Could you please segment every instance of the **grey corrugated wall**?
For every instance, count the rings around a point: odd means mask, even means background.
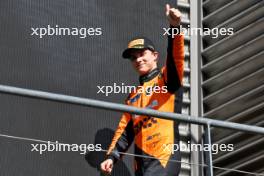
[[[203,27],[216,28],[226,27],[234,29],[234,35],[218,37],[214,39],[209,36],[203,37],[202,65],[203,79],[202,87],[203,91],[203,115],[210,118],[260,126],[264,127],[264,61],[263,57],[264,43],[264,37],[263,33],[264,29],[264,10],[263,1],[259,0],[224,0],[220,1],[214,0],[203,1]],[[264,141],[262,136],[254,135],[223,129],[218,129],[214,128],[212,132],[214,142],[219,144],[223,143],[228,144],[234,144],[234,152],[221,152],[213,157],[213,164],[217,166],[259,173],[264,173],[264,152],[263,147]],[[215,170],[215,175],[221,176],[245,175],[229,171]]]

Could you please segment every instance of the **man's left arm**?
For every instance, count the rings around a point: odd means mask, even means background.
[[[179,34],[176,35],[172,34],[168,36],[168,37],[167,58],[165,70],[164,71],[165,75],[165,79],[168,90],[168,91],[172,93],[176,91],[182,86],[182,82],[184,73],[184,35],[180,33],[178,26],[179,27],[181,19],[181,14],[178,10],[174,8],[170,8],[169,5],[166,5],[166,13],[168,20],[170,24],[170,28],[178,28]]]

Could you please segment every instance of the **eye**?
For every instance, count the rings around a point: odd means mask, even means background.
[[[138,58],[134,56],[132,56],[128,59],[132,62]]]
[[[129,60],[132,61],[133,61],[138,57],[134,56],[130,56]]]
[[[145,50],[139,53],[140,57],[141,57],[147,54],[147,50]]]

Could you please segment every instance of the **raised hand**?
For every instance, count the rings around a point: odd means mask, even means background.
[[[172,8],[171,8],[169,4],[166,4],[166,15],[171,26],[176,27],[179,25],[180,25],[181,19],[181,13],[178,9]]]

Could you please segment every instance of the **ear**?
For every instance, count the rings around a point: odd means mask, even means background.
[[[154,50],[153,55],[155,56],[155,60],[157,63],[158,59],[159,53],[155,51]]]

